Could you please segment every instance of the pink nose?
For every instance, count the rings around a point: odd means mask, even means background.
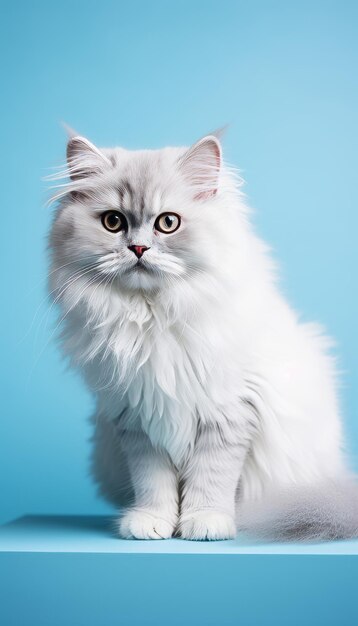
[[[141,257],[145,251],[149,249],[147,246],[139,245],[131,245],[127,247],[134,252],[138,259],[141,258]]]

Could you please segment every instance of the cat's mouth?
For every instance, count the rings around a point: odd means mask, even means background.
[[[153,274],[153,270],[148,264],[144,264],[141,260],[139,260],[133,264],[129,267],[128,267],[124,270],[124,274],[129,275],[136,275]]]
[[[137,259],[139,260],[130,268],[131,271],[144,272],[148,272],[152,271],[152,268],[146,264],[145,265],[141,259]]]

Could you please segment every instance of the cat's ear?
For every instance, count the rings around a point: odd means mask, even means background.
[[[218,188],[222,157],[221,145],[218,139],[215,135],[208,135],[201,139],[188,149],[185,154],[181,157],[179,162],[180,168],[185,177],[193,188],[194,196],[197,199],[204,199],[213,196],[217,193]]]
[[[87,139],[81,136],[73,136],[69,138],[67,145],[67,160],[69,176],[73,180],[85,178],[91,175],[101,173],[106,167],[111,166],[111,163],[105,154]]]

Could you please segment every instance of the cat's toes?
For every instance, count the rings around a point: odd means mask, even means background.
[[[221,540],[234,538],[236,534],[236,529],[234,519],[229,515],[222,512],[204,510],[185,514],[180,518],[178,529],[180,535],[183,539],[192,540]]]
[[[159,516],[152,512],[131,510],[126,513],[118,520],[118,531],[121,538],[128,539],[168,539],[173,535],[174,529],[174,524]]]

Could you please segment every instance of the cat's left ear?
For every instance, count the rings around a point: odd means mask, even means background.
[[[67,145],[67,161],[69,174],[72,180],[76,180],[87,177],[91,175],[101,173],[106,167],[111,166],[111,163],[104,153],[86,138],[81,136],[73,136],[69,138]]]
[[[185,177],[193,188],[194,196],[197,199],[204,199],[213,196],[217,193],[222,159],[222,152],[220,143],[218,139],[215,135],[208,135],[198,141],[181,157],[179,162],[180,168]]]

